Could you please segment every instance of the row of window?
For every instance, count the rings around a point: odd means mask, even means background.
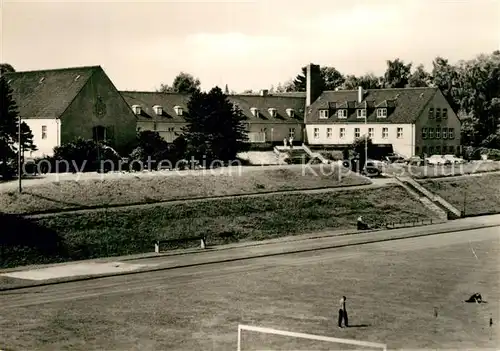
[[[386,118],[387,116],[387,108],[377,108],[377,118]],[[343,119],[347,118],[348,114],[348,110],[346,109],[339,109],[337,112],[337,116],[339,119]],[[322,119],[328,119],[329,117],[329,110],[327,109],[323,109],[319,110],[319,118]],[[357,118],[366,118],[367,114],[367,113],[366,109],[357,109]]]
[[[389,135],[389,128],[383,127],[381,131],[381,139],[388,139]],[[403,127],[397,127],[396,133],[396,137],[399,139],[403,138]],[[339,136],[341,139],[346,137],[346,128],[341,127],[339,130]],[[328,139],[332,138],[333,132],[333,128],[326,128],[326,138]],[[360,128],[354,128],[354,137],[358,139],[361,135]],[[314,128],[314,139],[319,139],[320,135],[319,128]],[[368,128],[368,134],[369,138],[374,138],[374,128]]]
[[[442,146],[423,146],[422,149],[422,154],[426,154],[430,155],[437,154],[455,154],[456,149],[455,146],[451,145],[451,146],[444,145]],[[420,154],[420,147],[416,146],[418,147],[415,148],[416,154]]]
[[[433,119],[435,118],[437,120],[443,119],[447,119],[448,117],[448,112],[447,108],[435,108],[431,107],[430,109],[429,107],[429,113],[428,117],[429,119]]]
[[[422,128],[422,139],[454,139],[454,128]]]

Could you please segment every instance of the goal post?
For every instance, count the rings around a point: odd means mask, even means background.
[[[317,335],[295,332],[280,330],[264,327],[260,327],[248,325],[240,324],[238,326],[237,351],[241,351],[242,335],[242,331],[251,331],[259,333],[270,334],[311,340],[327,342],[346,344],[364,347],[369,348],[374,348],[380,350],[387,351],[387,346],[386,344],[363,341],[341,338],[337,338],[325,336]]]

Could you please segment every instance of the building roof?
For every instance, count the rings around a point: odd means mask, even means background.
[[[84,67],[78,67],[59,69],[14,72],[5,74],[6,79],[13,92],[13,97],[16,102],[21,118],[31,119],[32,118],[59,118],[68,107],[95,71],[102,68],[99,66],[86,66]]]
[[[425,107],[431,100],[439,89],[435,88],[425,88],[377,89],[368,89],[364,90],[363,102],[358,105],[358,90],[325,91],[320,96],[309,108],[306,118],[306,123],[311,124],[350,123],[359,123],[360,121],[356,113],[356,108],[367,108],[367,121],[373,123],[411,123],[415,122],[422,112]],[[388,108],[387,117],[382,119],[376,117],[376,107]],[[348,118],[337,119],[336,110],[348,108]],[[318,110],[326,108],[327,105],[330,111],[328,119],[320,119]]]
[[[270,95],[265,96],[255,95],[228,95],[230,101],[241,109],[243,113],[247,118],[249,123],[302,123],[304,114],[305,99],[300,97],[294,97]],[[122,96],[130,106],[137,105],[141,105],[142,113],[138,117],[140,121],[146,121],[185,122],[184,117],[176,114],[174,110],[174,106],[179,106],[183,108],[183,115],[188,113],[187,106],[190,96],[187,94],[152,92],[121,91]],[[152,110],[155,105],[162,106],[163,111],[163,115],[159,116]],[[294,110],[294,117],[289,117],[286,111],[289,107]],[[253,116],[251,109],[256,107],[259,111],[258,117]],[[269,111],[272,108],[276,109],[276,115],[273,117]]]

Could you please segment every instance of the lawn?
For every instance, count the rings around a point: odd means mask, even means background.
[[[33,185],[25,188],[24,193],[20,194],[15,190],[0,190],[0,207],[3,212],[21,214],[54,211],[65,209],[73,209],[132,204],[152,203],[173,200],[280,191],[321,188],[368,184],[371,181],[333,165],[315,165],[303,172],[303,168],[299,166],[266,169],[265,167],[243,168],[230,171],[226,168],[212,171],[201,171],[197,174],[168,172],[164,174],[147,176],[143,175],[121,177],[108,175],[102,180],[98,179],[88,180],[69,180]]]
[[[422,186],[440,196],[461,211],[465,210],[465,216],[491,214],[500,212],[500,174],[483,174],[475,176],[464,176],[459,178],[427,180],[420,182]]]
[[[270,327],[277,329],[387,344],[389,350],[404,349],[447,349],[451,350],[476,349],[499,349],[500,285],[499,279],[500,255],[498,239],[474,239],[471,244],[428,237],[303,254],[297,254],[237,263],[177,270],[150,275],[150,282],[136,282],[133,277],[107,280],[101,284],[114,284],[109,290],[126,282],[134,289],[141,283],[145,285],[143,290],[48,303],[27,307],[5,308],[0,315],[0,347],[24,350],[176,350],[236,350],[238,323]],[[298,339],[244,332],[242,336],[242,350],[272,349],[289,350],[317,350],[327,346],[345,350],[353,347],[336,344],[302,341]],[[346,294],[351,328],[337,329],[335,322],[339,297]],[[463,301],[476,291],[482,294],[487,304],[468,304]],[[90,293],[103,293],[104,289],[95,287]],[[78,289],[78,285],[69,285],[61,290]],[[489,318],[494,320],[494,327],[489,327]],[[479,260],[471,253],[472,244]]]
[[[439,178],[469,174],[492,172],[500,171],[500,162],[494,161],[473,161],[475,162],[453,165],[449,165],[433,166],[429,165],[425,166],[410,166],[393,164],[385,166],[384,173],[391,175],[404,176],[410,176],[417,179]]]
[[[388,222],[406,222],[418,219],[429,219],[433,216],[421,203],[408,196],[407,192],[399,186],[393,185],[388,187],[357,190],[341,190],[325,193],[268,195],[251,198],[232,198],[184,203],[153,205],[147,207],[89,211],[84,213],[60,214],[36,218],[30,220],[9,216],[4,219],[7,237],[13,238],[9,246],[4,247],[4,266],[15,266],[33,263],[42,263],[151,252],[156,239],[176,238],[204,234],[209,236],[210,244],[222,242],[217,235],[223,232],[233,232],[236,240],[259,240],[282,236],[306,233],[326,229],[338,229],[355,228],[356,220],[360,214],[372,227]]]

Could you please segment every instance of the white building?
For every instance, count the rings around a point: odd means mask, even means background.
[[[460,121],[438,88],[369,89],[364,91],[361,87],[356,90],[325,91],[308,107],[305,121],[307,141],[309,145],[319,147],[336,146],[340,148],[350,145],[358,138],[368,135],[374,144],[380,145],[391,146],[393,151],[406,157],[423,154],[446,153],[455,153],[459,151],[460,141]]]

